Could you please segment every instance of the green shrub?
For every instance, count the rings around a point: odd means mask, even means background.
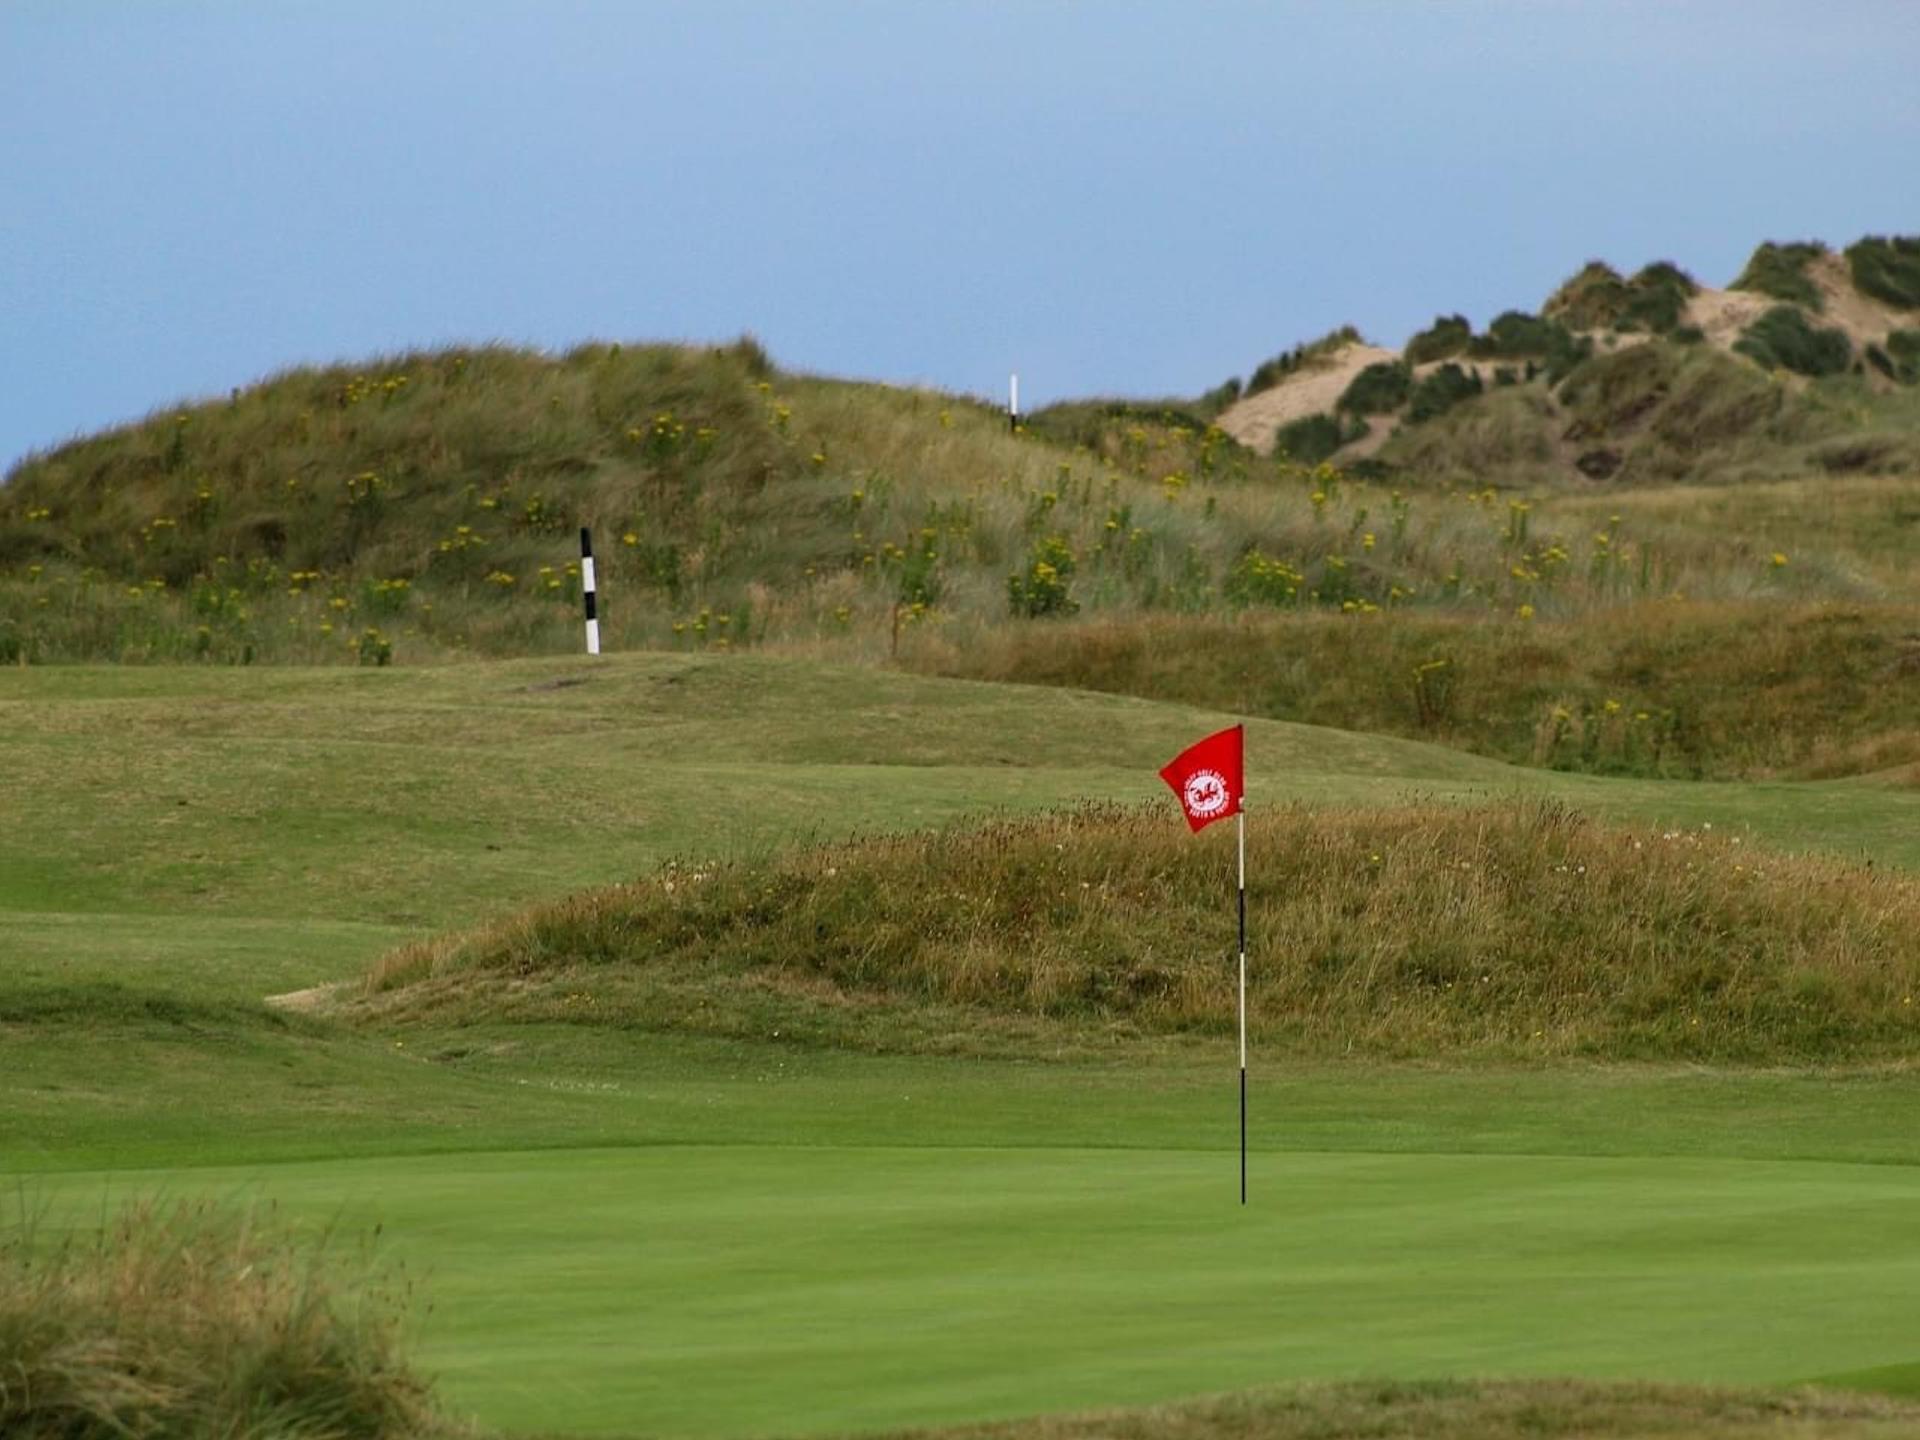
[[[1797,242],[1782,244],[1766,242],[1756,248],[1743,271],[1729,288],[1760,294],[1818,311],[1824,308],[1823,297],[1807,273],[1808,264],[1829,252],[1824,244],[1817,242]]]
[[[1244,394],[1251,395],[1272,387],[1297,370],[1348,345],[1364,343],[1356,327],[1347,324],[1314,341],[1298,346],[1262,362],[1252,373],[1246,383]]]
[[[1555,384],[1594,352],[1592,338],[1576,335],[1557,319],[1538,317],[1519,311],[1507,311],[1494,320],[1485,335],[1472,340],[1468,352],[1478,359],[1522,359],[1527,362],[1524,378],[1530,381],[1543,370],[1551,384]]]
[[[1732,348],[1769,369],[1783,369],[1813,377],[1845,373],[1853,360],[1851,344],[1843,330],[1814,327],[1800,308],[1784,304],[1768,311],[1749,325]]]
[[[1902,309],[1920,309],[1920,236],[1902,237],[1870,237],[1858,241],[1845,252],[1854,285],[1861,293]]]
[[[1474,339],[1469,346],[1469,355],[1481,359],[1547,357],[1567,348],[1572,342],[1572,336],[1564,324],[1511,309],[1495,318],[1485,335]]]
[[[1888,373],[1901,384],[1920,384],[1920,329],[1902,329],[1889,332],[1885,342],[1885,353],[1890,363]]]
[[[1243,392],[1242,380],[1236,376],[1203,393],[1196,408],[1209,418],[1216,417],[1239,400]]]
[[[1409,365],[1418,365],[1451,358],[1464,352],[1473,338],[1472,325],[1463,315],[1437,316],[1433,325],[1413,336],[1405,347],[1404,358]]]
[[[1170,400],[1095,399],[1058,402],[1022,417],[1022,427],[1031,434],[1063,444],[1098,449],[1118,430],[1135,425],[1159,429],[1182,429],[1196,435],[1206,432],[1209,424],[1204,403],[1195,407],[1184,401]]]
[[[1591,260],[1556,290],[1543,307],[1543,313],[1573,329],[1587,330],[1613,327],[1630,299],[1627,283],[1619,273],[1603,261]]]
[[[1335,415],[1318,413],[1295,420],[1279,428],[1275,437],[1275,453],[1300,463],[1314,464],[1326,459],[1345,445],[1365,436],[1368,430],[1366,422],[1354,416],[1345,424]]]
[[[1676,265],[1666,261],[1652,262],[1628,280],[1603,262],[1595,260],[1562,285],[1549,300],[1544,313],[1571,328],[1581,330],[1608,329],[1665,333],[1679,323],[1689,299],[1698,291],[1697,283]]]
[[[1672,331],[1680,322],[1688,302],[1698,290],[1697,282],[1671,262],[1659,261],[1644,267],[1628,282],[1630,298],[1618,324],[1619,329],[1662,334]]]
[[[1402,362],[1379,362],[1366,367],[1358,373],[1337,402],[1337,408],[1358,415],[1386,414],[1396,411],[1406,402],[1412,387],[1411,369]]]
[[[1413,388],[1408,414],[1410,420],[1417,424],[1442,414],[1462,401],[1482,393],[1484,386],[1476,373],[1471,373],[1449,361],[1430,373]]]

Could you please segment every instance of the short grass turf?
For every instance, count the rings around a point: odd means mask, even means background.
[[[1413,1070],[1256,1077],[1251,1205],[1236,1205],[1231,1071],[1224,1064],[1155,1076],[1085,1067],[995,1067],[936,1061],[835,1061],[788,1078],[775,1048],[677,1055],[670,1074],[569,1079],[619,1144],[39,1174],[26,1188],[34,1203],[85,1216],[123,1192],[267,1197],[314,1227],[385,1225],[392,1254],[424,1277],[435,1308],[421,1323],[418,1353],[454,1408],[508,1429],[706,1435],[826,1432],[940,1423],[1120,1404],[1299,1378],[1562,1374],[1774,1385],[1911,1361],[1910,1297],[1920,1278],[1920,1167],[1793,1155],[1882,1146],[1899,1118],[1855,1086],[1718,1077],[1703,1091],[1681,1074],[1517,1073],[1460,1081]],[[196,1161],[246,1148],[206,1136]],[[1781,1107],[1804,1123],[1769,1128]],[[1910,1104],[1910,1085],[1877,1098]]]
[[[0,1170],[65,1223],[130,1190],[267,1196],[313,1227],[383,1223],[388,1244],[428,1276],[419,1352],[455,1406],[494,1426],[545,1432],[732,1435],[904,1427],[1149,1401],[1299,1377],[1576,1374],[1772,1384],[1826,1376],[1881,1389],[1911,1388],[1920,1142],[1907,1122],[1920,1086],[1899,1068],[1844,1076],[1635,1068],[1255,1067],[1253,1205],[1234,1204],[1234,1077],[1224,1048],[1146,1049],[1063,1064],[841,1055],[786,1046],[529,1026],[369,1035],[263,1008],[260,996],[352,975],[397,941],[686,855],[946,820],[983,809],[1155,795],[1157,764],[1225,717],[1175,706],[753,659],[621,657],[381,673],[78,669],[0,674]],[[1920,864],[1920,792],[1878,784],[1685,786],[1541,776],[1416,744],[1257,723],[1248,732],[1257,801],[1550,792],[1616,818],[1739,827],[1762,839]]]

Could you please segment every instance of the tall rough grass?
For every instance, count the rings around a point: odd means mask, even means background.
[[[1640,1056],[1814,1062],[1911,1055],[1920,1036],[1920,884],[1858,866],[1764,853],[1731,836],[1605,827],[1553,805],[1259,811],[1249,822],[1249,909],[1256,947],[1249,1002],[1263,1041],[1314,1053]],[[754,1033],[758,1028],[880,1048],[929,1044],[928,1014],[958,1035],[1010,1019],[1111,1033],[1226,1034],[1232,1025],[1233,837],[1221,828],[1196,842],[1164,811],[1094,810],[795,851],[760,863],[671,867],[630,885],[575,896],[473,932],[409,946],[384,959],[367,980],[367,1010],[393,1018],[518,1017]]]
[[[1822,606],[1782,596],[1750,602],[1655,601],[1563,619],[1499,622],[1413,611],[1354,617],[1320,613],[1096,618],[947,638],[927,633],[902,650],[902,663],[925,672],[963,678],[1092,689],[1345,729],[1438,741],[1516,763],[1592,773],[1678,778],[1830,777],[1920,762],[1920,613],[1907,606]]]
[[[425,1386],[400,1357],[398,1331],[406,1295],[389,1282],[354,1283],[296,1244],[260,1226],[258,1217],[203,1204],[140,1202],[127,1206],[97,1234],[56,1243],[23,1221],[0,1241],[0,1434],[14,1440],[374,1440],[444,1433]]]

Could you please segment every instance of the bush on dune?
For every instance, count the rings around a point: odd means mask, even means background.
[[[1756,248],[1742,272],[1728,288],[1760,294],[1816,311],[1824,310],[1824,298],[1807,272],[1812,262],[1829,253],[1825,245],[1818,242],[1795,242],[1782,244],[1766,241]]]
[[[1302,417],[1279,427],[1275,437],[1275,453],[1294,462],[1311,465],[1326,460],[1346,444],[1363,437],[1367,432],[1367,423],[1354,415],[1344,420],[1334,415],[1321,413]]]
[[[1803,311],[1793,306],[1777,306],[1757,318],[1743,332],[1733,349],[1769,369],[1782,369],[1810,377],[1844,374],[1852,361],[1852,345],[1844,330],[1812,326]]]
[[[1545,306],[1546,315],[1574,329],[1664,333],[1678,325],[1689,299],[1699,290],[1695,281],[1676,265],[1666,261],[1653,262],[1626,279],[1604,262],[1592,261],[1559,288]]]
[[[1920,309],[1920,236],[1892,237],[1869,236],[1848,247],[1845,255],[1854,285],[1862,293],[1900,309]]]
[[[1337,402],[1337,409],[1361,416],[1392,413],[1405,403],[1412,389],[1412,376],[1408,365],[1398,362],[1379,362],[1366,367],[1357,374]]]
[[[1404,358],[1408,365],[1417,365],[1452,358],[1465,352],[1473,337],[1472,326],[1465,316],[1456,314],[1437,317],[1432,326],[1414,335],[1405,347]]]

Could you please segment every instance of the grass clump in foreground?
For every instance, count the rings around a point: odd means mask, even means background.
[[[1675,1437],[1680,1440],[1812,1440],[1816,1437],[1908,1436],[1920,1422],[1920,1407],[1886,1398],[1807,1391],[1770,1393],[1664,1385],[1566,1380],[1521,1381],[1352,1382],[1254,1390],[1167,1405],[916,1432],[927,1440],[1169,1440],[1490,1440],[1523,1440]]]
[[[1909,1056],[1920,1036],[1920,883],[1866,867],[1765,853],[1725,835],[1605,827],[1556,804],[1529,802],[1472,808],[1282,809],[1252,816],[1249,908],[1259,953],[1248,1000],[1264,1042],[1305,1052],[1828,1062]],[[872,1049],[970,1047],[1025,1025],[1024,1040],[1228,1033],[1235,1021],[1229,962],[1234,858],[1229,836],[1197,843],[1164,811],[1109,807],[792,851],[760,862],[670,867],[629,885],[584,893],[476,930],[401,948],[370,973],[362,1003],[370,1017],[431,1020],[554,1019],[743,1035],[768,1033]]]
[[[405,1295],[386,1287],[351,1293],[342,1277],[286,1239],[263,1232],[247,1217],[206,1204],[135,1202],[96,1235],[49,1249],[26,1223],[0,1242],[0,1433],[12,1440],[158,1440],[406,1437],[445,1433],[422,1382],[399,1357],[397,1329]]]

